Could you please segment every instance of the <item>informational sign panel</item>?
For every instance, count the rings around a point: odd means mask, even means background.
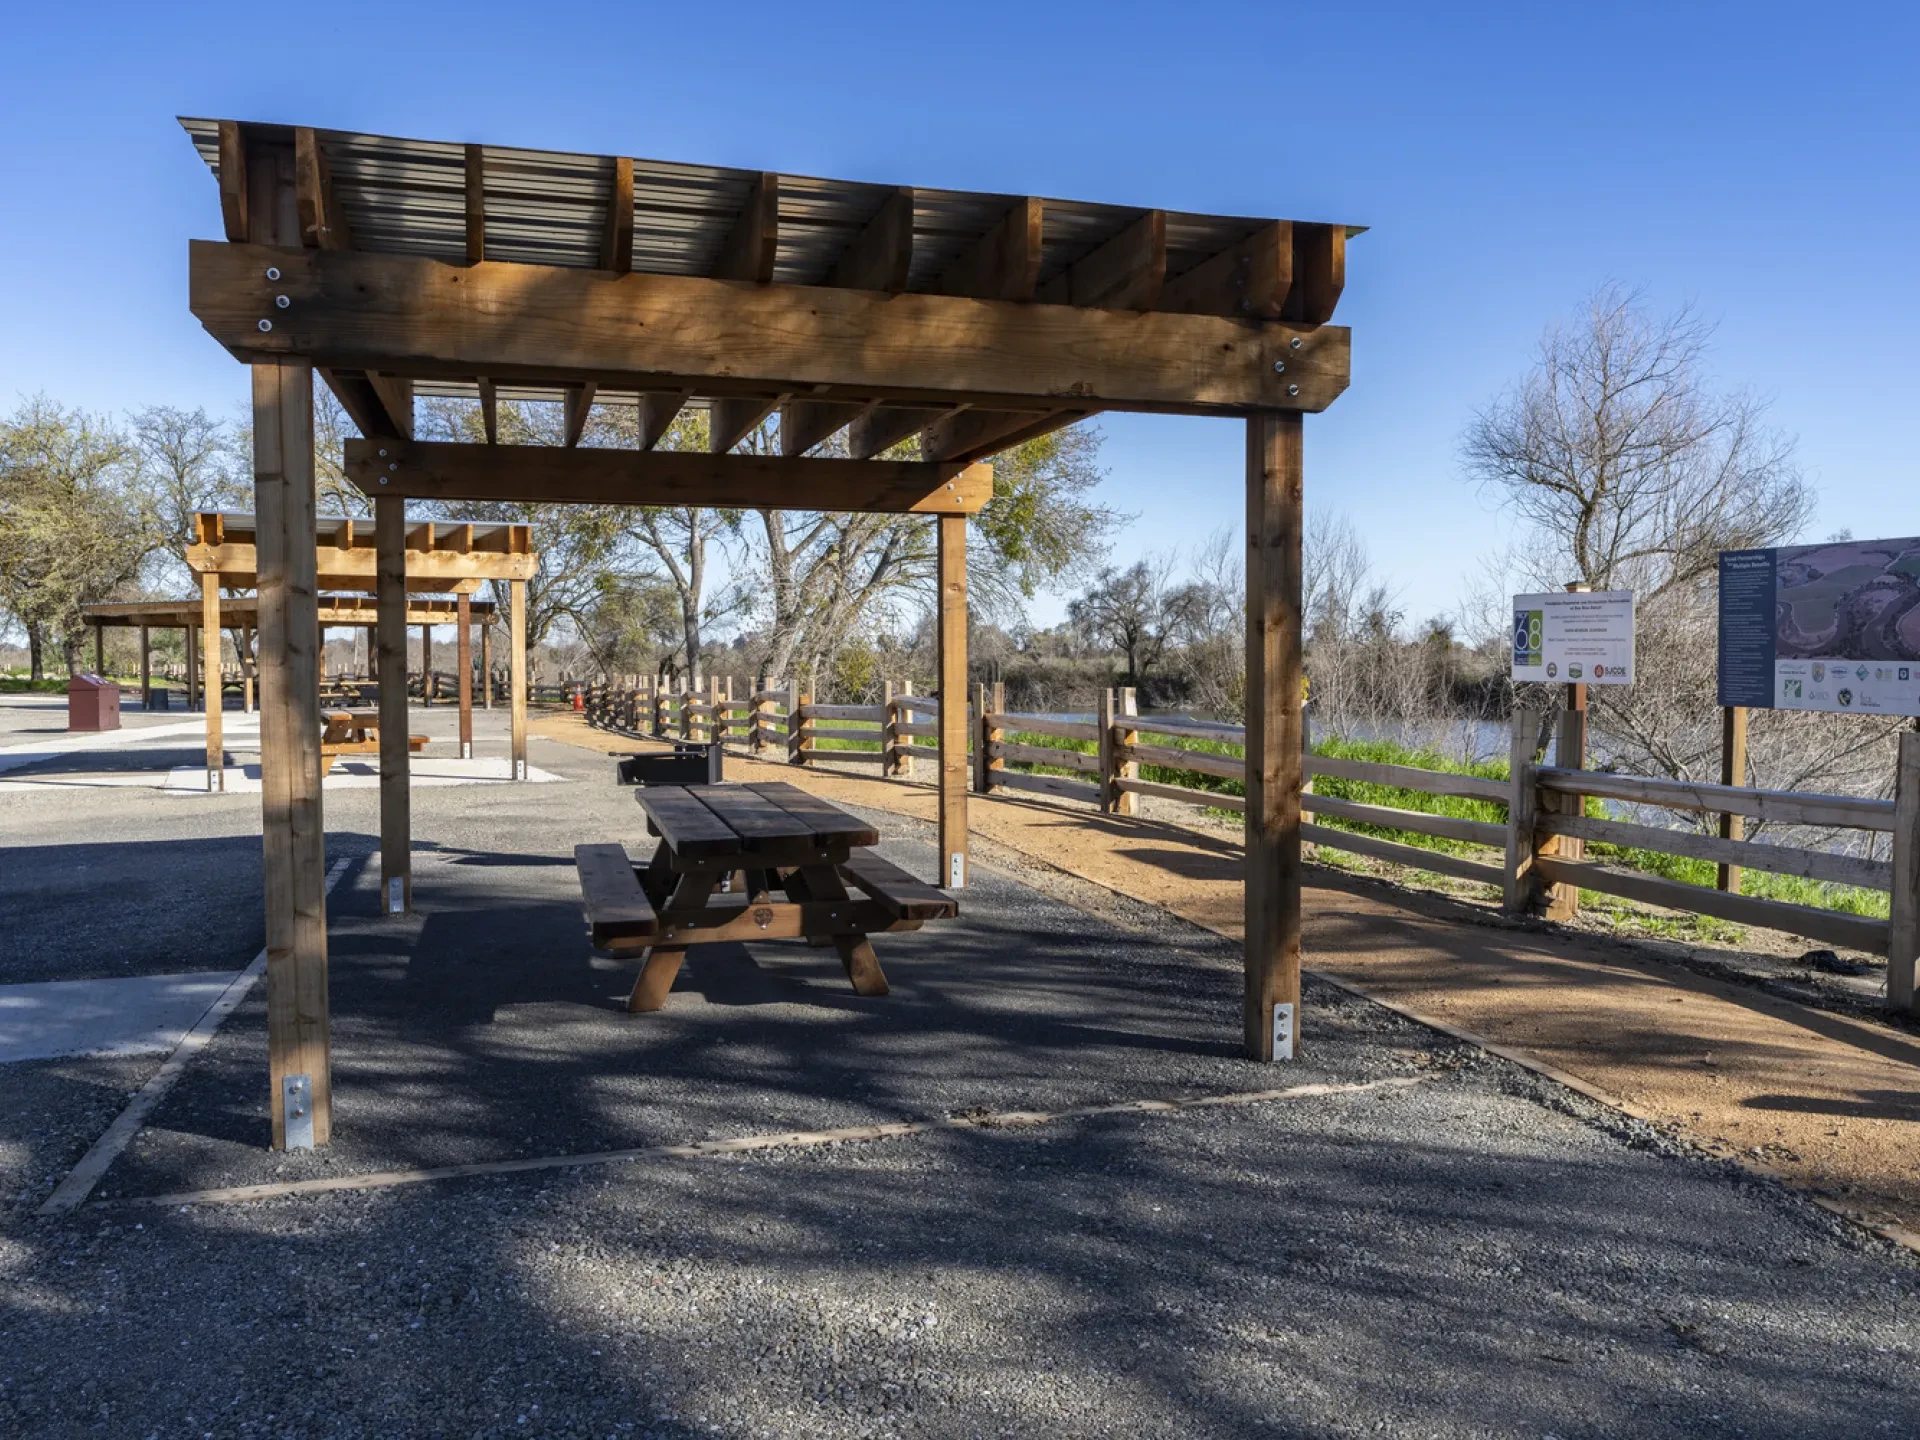
[[[1920,716],[1920,537],[1722,552],[1720,558],[1719,616],[1719,702],[1725,706]]]
[[[1631,591],[1561,592],[1514,596],[1513,680],[1553,683],[1633,684],[1634,648],[1634,597]]]

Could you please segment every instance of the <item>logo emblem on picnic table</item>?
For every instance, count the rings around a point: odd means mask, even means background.
[[[755,907],[752,913],[752,917],[758,927],[764,930],[769,928],[773,915],[772,908],[765,906]]]

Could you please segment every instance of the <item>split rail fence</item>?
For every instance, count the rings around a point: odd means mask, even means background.
[[[1920,731],[1901,736],[1895,797],[1891,800],[1777,791],[1567,768],[1544,762],[1565,712],[1515,713],[1508,780],[1307,753],[1301,841],[1494,887],[1507,911],[1570,918],[1584,890],[1779,931],[1888,958],[1889,1008],[1915,1012],[1920,945]],[[1132,690],[1107,691],[1092,718],[1010,713],[999,685],[975,686],[967,719],[975,792],[1017,791],[1088,804],[1110,814],[1133,815],[1142,795],[1243,812],[1241,795],[1207,787],[1207,781],[1245,782],[1244,727],[1139,714]],[[583,700],[591,723],[639,735],[729,744],[803,766],[877,764],[885,778],[911,779],[915,760],[935,760],[940,698],[889,684],[879,705],[819,705],[804,691],[714,680],[697,693],[649,683],[586,686]],[[1891,836],[1890,859],[1736,838],[1617,817],[1619,808],[1763,820],[1780,826]],[[1739,893],[1744,869],[1887,893],[1889,919]],[[1436,814],[1313,792],[1319,777],[1486,802],[1506,812],[1499,821]],[[1727,888],[1711,889],[1586,858],[1590,842],[1715,863]],[[1454,841],[1495,853],[1498,861],[1426,848],[1389,837],[1394,832]],[[1614,814],[1589,815],[1586,797],[1608,801]],[[1329,818],[1385,834],[1330,827]]]

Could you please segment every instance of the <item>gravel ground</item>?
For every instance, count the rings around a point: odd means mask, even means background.
[[[588,953],[567,854],[582,839],[641,840],[637,806],[606,784],[606,759],[536,744],[533,760],[576,784],[416,793],[418,916],[382,919],[364,862],[348,870],[331,911],[339,1141],[318,1157],[265,1153],[264,996],[244,1004],[106,1180],[112,1195],[1007,1108],[1038,1109],[1309,1082],[1421,1077],[1416,1086],[1165,1115],[1118,1115],[719,1159],[673,1160],[182,1210],[107,1204],[43,1222],[29,1212],[152,1063],[65,1061],[0,1069],[0,1384],[0,1432],[39,1436],[973,1435],[1920,1436],[1920,1266],[1783,1192],[1360,1000],[1311,988],[1303,1061],[1280,1072],[1237,1057],[1238,983],[1233,948],[1164,914],[982,850],[960,923],[877,941],[895,993],[881,1002],[854,998],[830,953],[779,944],[696,955],[666,1012],[633,1019],[614,1010],[632,970]],[[21,899],[60,871],[29,848],[111,833],[115,864],[155,882],[96,894],[101,932],[76,947],[77,964],[105,963],[113,937],[171,923],[165,890],[226,898],[177,935],[171,969],[244,962],[258,945],[257,879],[228,848],[258,825],[252,797],[197,801],[119,790],[0,811],[0,840],[42,878],[0,882],[8,957],[68,950],[61,909]],[[369,854],[374,795],[345,791],[327,804],[335,856]],[[933,860],[921,826],[881,816],[890,856],[923,872]]]

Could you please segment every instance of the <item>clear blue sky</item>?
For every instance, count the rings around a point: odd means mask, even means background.
[[[244,376],[186,311],[186,240],[220,231],[213,183],[172,118],[183,113],[696,161],[843,177],[1363,224],[1338,319],[1354,329],[1354,385],[1329,413],[1308,420],[1308,494],[1352,516],[1413,618],[1452,607],[1464,574],[1498,542],[1493,519],[1456,475],[1455,444],[1471,413],[1522,371],[1543,324],[1609,278],[1643,287],[1660,306],[1690,298],[1720,324],[1716,373],[1769,395],[1822,493],[1815,533],[1920,534],[1920,476],[1910,438],[1920,390],[1920,194],[1920,25],[1912,8],[1847,6],[1015,5],[324,5],[52,5],[9,8],[0,74],[6,224],[0,226],[0,404],[42,389],[64,403],[117,411],[156,401],[231,411],[244,396]],[[1139,516],[1117,553],[1190,545],[1241,518],[1242,433],[1232,422],[1107,416],[1109,502]]]

